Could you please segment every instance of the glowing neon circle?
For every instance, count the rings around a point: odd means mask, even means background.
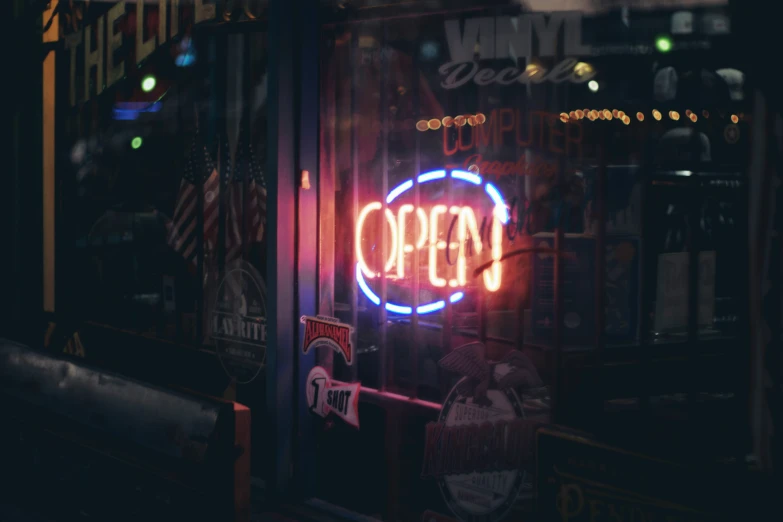
[[[397,261],[397,277],[404,278],[404,254],[425,246],[429,235],[429,258],[430,282],[437,287],[446,287],[446,280],[437,276],[436,264],[437,252],[456,245],[446,245],[446,241],[436,241],[439,215],[450,213],[455,216],[459,225],[457,229],[459,254],[457,258],[457,279],[448,280],[448,286],[466,285],[466,259],[464,253],[464,246],[469,232],[478,253],[482,247],[474,212],[467,207],[436,205],[431,211],[429,218],[422,208],[415,209],[421,232],[414,245],[404,243],[405,215],[415,212],[413,205],[406,204],[401,206],[396,217],[389,209],[385,208],[385,217],[391,229],[391,250],[384,264],[384,273],[389,272]],[[462,170],[451,170],[450,179],[482,187],[494,205],[490,242],[493,261],[492,267],[484,272],[484,281],[488,291],[496,291],[500,286],[500,258],[502,254],[502,225],[508,224],[509,212],[498,189],[490,182],[485,183],[480,175]],[[365,262],[361,242],[361,233],[366,219],[370,212],[381,210],[383,206],[381,202],[368,203],[360,212],[356,224],[356,277],[359,288],[369,300],[377,306],[381,305],[381,299],[368,285],[365,278],[372,279],[383,274],[372,272]],[[386,203],[390,204],[415,185],[412,178],[391,189],[386,197]],[[421,174],[416,178],[419,184],[447,178],[447,170],[436,170]],[[435,312],[446,307],[445,299],[417,306],[416,313],[421,315]],[[403,315],[413,314],[413,307],[388,302],[384,305],[387,311]],[[449,298],[449,302],[456,303],[464,297],[464,291],[455,291]]]

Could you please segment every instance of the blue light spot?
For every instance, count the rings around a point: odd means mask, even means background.
[[[357,262],[356,270],[356,274],[357,282],[360,288],[367,298],[376,305],[380,305],[380,298],[372,292],[372,291],[368,286],[365,281],[360,267]]]
[[[386,200],[387,204],[389,204],[400,195],[409,189],[413,187],[413,180],[408,180],[403,183],[399,185],[389,192]]]
[[[426,41],[421,46],[421,54],[424,59],[431,60],[437,57],[439,53],[439,46],[436,42],[430,41]]]
[[[186,52],[179,55],[175,59],[175,65],[179,67],[187,67],[193,65],[195,62],[195,55],[191,50]]]
[[[476,185],[482,185],[482,179],[479,175],[465,171],[455,170],[451,172],[451,177],[455,179],[459,179]]]
[[[408,306],[403,306],[386,302],[386,310],[395,313],[404,315],[408,315],[412,313],[412,308]]]
[[[434,312],[443,309],[445,306],[445,301],[442,300],[424,305],[417,306],[417,314],[426,314]]]
[[[446,170],[436,170],[419,175],[417,179],[418,183],[423,183],[437,179],[441,179],[445,178],[446,174]]]
[[[502,209],[501,221],[504,225],[508,223],[509,217],[508,210],[504,202],[502,197],[496,187],[490,183],[485,184],[485,190],[496,206]]]

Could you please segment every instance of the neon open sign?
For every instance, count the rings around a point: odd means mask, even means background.
[[[386,197],[385,219],[390,235],[388,258],[384,260],[382,270],[373,270],[368,264],[363,249],[362,241],[366,220],[372,213],[382,211],[384,205],[379,201],[369,203],[362,208],[357,218],[355,235],[356,275],[358,286],[369,300],[380,307],[381,299],[367,281],[382,277],[399,280],[405,279],[405,256],[417,250],[426,254],[429,283],[435,288],[454,288],[448,299],[454,304],[465,296],[460,289],[467,285],[467,271],[468,257],[473,253],[480,254],[485,247],[474,209],[470,206],[436,204],[428,210],[409,203],[395,205],[396,213],[389,207],[396,201],[402,200],[404,194],[414,187],[414,180],[410,179],[391,190]],[[450,179],[474,189],[482,188],[493,208],[489,236],[489,249],[493,262],[491,268],[483,272],[483,281],[487,290],[493,292],[500,288],[502,274],[501,267],[503,226],[509,222],[509,212],[499,191],[492,183],[485,183],[480,175],[462,170],[453,170],[448,173]],[[436,170],[418,175],[416,181],[421,184],[447,180],[447,170]],[[416,306],[416,314],[425,314],[435,312],[445,307],[445,300],[438,300]],[[409,316],[414,311],[412,306],[385,302],[386,311]],[[443,250],[447,255],[456,250],[456,269],[447,274],[441,261]],[[418,234],[408,225],[408,218],[414,214],[418,223]]]

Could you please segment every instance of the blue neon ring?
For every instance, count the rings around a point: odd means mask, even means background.
[[[509,218],[508,210],[504,205],[503,199],[497,188],[490,182],[484,183],[480,175],[468,171],[452,170],[449,175],[453,179],[466,182],[476,186],[484,186],[484,190],[495,205],[504,207],[505,212],[501,221],[507,225]],[[366,283],[358,263],[356,263],[356,278],[359,287],[367,298],[376,305],[380,306],[381,300]],[[398,197],[414,186],[413,179],[408,179],[388,192],[385,203],[390,204]],[[446,178],[446,170],[440,169],[421,174],[416,178],[419,184]],[[434,312],[445,308],[445,300],[439,300],[416,307],[417,314],[422,315]],[[387,311],[402,315],[410,315],[414,312],[412,306],[399,305],[394,303],[386,302],[385,307]],[[450,303],[456,303],[464,297],[464,292],[459,291],[452,294],[449,298]]]

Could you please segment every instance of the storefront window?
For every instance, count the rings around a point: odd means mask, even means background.
[[[263,245],[266,222],[266,39],[264,29],[232,30],[239,21],[253,21],[263,10],[261,4],[218,11],[209,2],[61,2],[64,48],[58,67],[60,133],[57,138],[61,153],[58,172],[61,220],[58,224],[59,264],[69,275],[57,278],[59,300],[72,315],[119,329],[176,342],[214,347],[213,311],[221,275],[227,265],[243,260],[261,274],[265,265]]]
[[[136,2],[59,2],[62,45],[57,57],[57,123],[56,328],[78,333],[78,355],[90,362],[138,379],[240,401],[251,408],[257,447],[267,445],[268,432],[261,428],[266,408],[266,278],[268,222],[267,217],[267,43],[266,2]],[[260,476],[268,467],[262,461],[273,452],[255,451],[253,471]]]
[[[558,385],[568,355],[626,350],[687,337],[688,313],[687,276],[688,251],[699,250],[700,335],[736,334],[742,292],[714,272],[735,271],[742,261],[719,244],[741,230],[739,205],[747,147],[743,76],[729,49],[730,23],[721,6],[619,8],[598,2],[554,12],[538,2],[466,2],[456,6],[427,2],[394,9],[365,3],[348,13],[337,8],[321,32],[320,313],[354,329],[351,351],[321,348],[319,362],[336,382],[362,383],[361,433],[343,425],[323,431],[321,464],[349,494],[323,484],[325,498],[391,520],[415,520],[430,511],[464,520],[520,520],[532,506],[534,429],[553,420],[554,408],[573,401]],[[387,483],[390,491],[383,500],[368,486]],[[378,439],[385,441],[386,460],[373,455]],[[700,197],[699,215],[681,208]],[[355,465],[338,458],[350,446]]]
[[[747,290],[736,274],[748,272],[747,255],[736,248],[746,228],[751,108],[724,1],[642,2],[480,0],[392,2],[323,0],[320,4],[318,75],[308,34],[274,42],[264,17],[267,2],[61,2],[62,45],[57,52],[56,313],[87,325],[103,355],[92,360],[143,378],[235,399],[253,407],[253,475],[270,475],[270,492],[313,480],[316,498],[387,521],[438,520],[483,521],[528,520],[536,494],[536,429],[554,423],[593,432],[628,425],[620,415],[656,407],[678,410],[687,396],[709,411],[740,412],[737,379],[723,379],[734,359],[720,359],[721,371],[700,380],[667,359],[690,363],[701,353],[728,355],[745,333]],[[724,429],[711,438],[716,449],[737,433]],[[316,14],[303,10],[295,13],[308,28]],[[267,318],[273,319],[277,339],[267,339]],[[294,9],[273,15],[289,23]],[[267,345],[278,351],[266,368]]]

